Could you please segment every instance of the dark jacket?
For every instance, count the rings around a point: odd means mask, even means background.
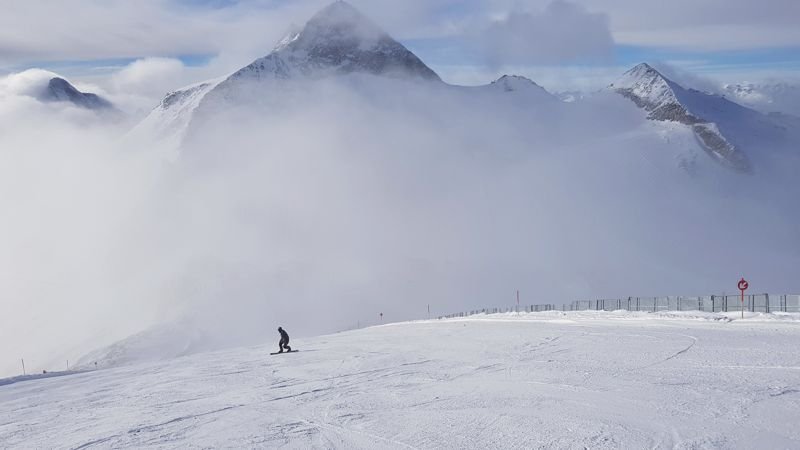
[[[283,341],[287,343],[289,342],[289,336],[287,332],[285,330],[281,329],[279,332],[281,336],[281,341]]]

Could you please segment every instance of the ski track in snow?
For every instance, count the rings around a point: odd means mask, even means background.
[[[0,447],[7,448],[411,448],[787,448],[800,446],[800,429],[794,422],[800,415],[800,321],[725,322],[658,318],[647,320],[613,320],[612,315],[568,316],[550,320],[520,320],[507,316],[395,324],[296,341],[300,353],[270,357],[273,344],[184,357],[168,361],[0,385]]]

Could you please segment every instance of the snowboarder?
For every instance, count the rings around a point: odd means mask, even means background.
[[[288,333],[280,327],[278,327],[278,331],[281,336],[279,343],[279,353],[283,353],[285,348],[288,352],[292,351],[290,346],[288,345],[290,339]]]

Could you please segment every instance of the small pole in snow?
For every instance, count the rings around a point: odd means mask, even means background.
[[[21,360],[23,371],[23,375],[26,375],[26,369],[25,367],[24,360],[22,357]]]
[[[380,322],[382,323],[383,314],[382,311],[379,315],[380,317]]]
[[[427,308],[428,318],[430,321],[430,306],[428,303]]]
[[[517,289],[516,294],[517,311],[519,314],[519,303],[520,305],[519,289],[518,291]]]

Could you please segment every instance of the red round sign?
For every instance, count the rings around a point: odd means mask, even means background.
[[[743,278],[738,282],[738,286],[739,290],[744,291],[748,289],[749,285],[749,283]]]

